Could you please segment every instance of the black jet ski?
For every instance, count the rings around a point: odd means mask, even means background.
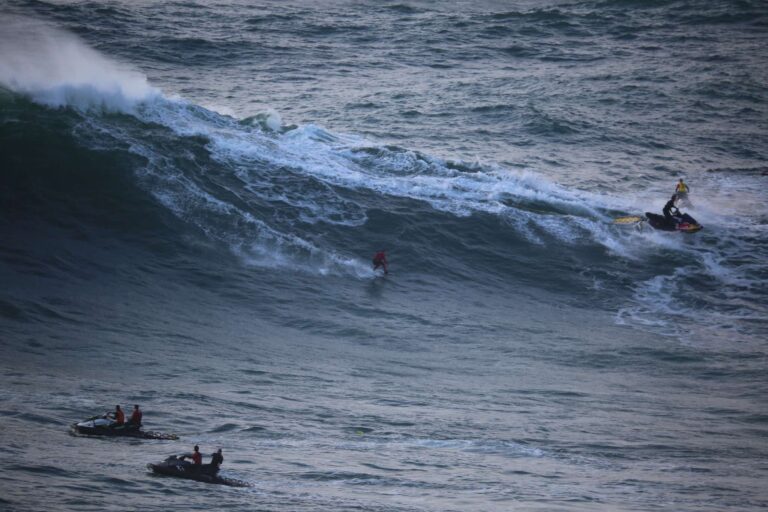
[[[703,228],[694,218],[687,214],[682,214],[672,217],[672,220],[668,220],[665,216],[649,212],[645,212],[649,224],[655,229],[667,231],[678,231],[688,233],[693,233],[699,231]]]
[[[173,455],[161,462],[153,464],[147,464],[147,468],[157,474],[195,480],[208,483],[219,484],[237,487],[249,487],[248,483],[243,481],[221,476],[218,473],[218,468],[212,464],[204,464],[196,465],[189,461],[184,460],[184,456],[180,457]]]
[[[171,434],[141,430],[141,425],[135,425],[128,423],[117,427],[115,420],[105,415],[103,416],[95,416],[74,424],[71,427],[71,432],[76,435],[93,436],[130,437],[152,439],[177,440],[178,436]]]

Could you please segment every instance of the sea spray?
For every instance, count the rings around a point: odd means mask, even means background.
[[[74,35],[37,19],[16,15],[5,15],[0,22],[0,84],[13,91],[27,95],[38,103],[53,107],[67,106],[83,110],[98,108],[107,111],[130,111],[140,102],[159,95],[159,91],[148,84],[146,77],[139,72],[106,57],[89,47]]]

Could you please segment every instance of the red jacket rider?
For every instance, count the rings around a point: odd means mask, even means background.
[[[124,414],[119,405],[117,405],[114,414],[115,424],[118,426],[124,425],[125,421],[125,417]]]
[[[134,425],[141,426],[142,422],[142,411],[140,410],[138,405],[134,405],[134,409],[129,422]]]
[[[373,260],[373,269],[374,271],[381,267],[384,271],[385,274],[388,274],[386,255],[384,250],[381,250],[375,254]]]
[[[198,465],[202,464],[202,455],[199,451],[199,446],[195,444],[194,448],[194,452],[192,455],[193,464]]]

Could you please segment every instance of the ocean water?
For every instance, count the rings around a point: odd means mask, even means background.
[[[0,509],[9,511],[194,510],[345,511],[750,511],[768,508],[768,128],[768,3],[755,0],[697,2],[684,0],[374,2],[318,1],[7,1],[0,3],[0,455]],[[74,437],[68,431],[71,423],[134,402],[142,405],[146,429],[179,434],[179,441]],[[223,448],[223,475],[250,483],[245,489],[152,475],[145,466],[196,445],[206,454]],[[660,211],[680,177],[691,186],[691,213],[705,228],[692,235],[612,224],[614,217]],[[386,278],[371,271],[371,255],[386,248],[392,270]]]

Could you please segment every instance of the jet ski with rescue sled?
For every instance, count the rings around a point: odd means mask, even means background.
[[[672,232],[677,231],[687,233],[693,233],[701,230],[704,227],[696,221],[693,217],[685,213],[675,215],[668,219],[664,216],[646,211],[645,215],[649,224],[655,229]]]
[[[167,434],[158,432],[141,430],[141,425],[126,423],[122,425],[117,425],[116,421],[106,415],[95,416],[79,422],[72,424],[70,430],[73,435],[90,436],[125,437],[168,440],[177,440],[178,436],[174,434]]]
[[[670,221],[665,216],[649,212],[645,212],[645,217],[633,215],[615,218],[612,223],[619,225],[629,225],[641,229],[643,224],[646,222],[654,228],[659,230],[673,232],[677,231],[687,233],[694,233],[703,229],[703,226],[697,222],[694,218],[687,214],[674,215]]]
[[[218,466],[211,464],[194,464],[190,461],[184,460],[186,456],[180,456],[172,455],[161,462],[153,464],[147,464],[147,468],[156,474],[194,480],[207,483],[218,484],[236,487],[248,487],[252,485],[244,481],[218,475],[219,470]]]

